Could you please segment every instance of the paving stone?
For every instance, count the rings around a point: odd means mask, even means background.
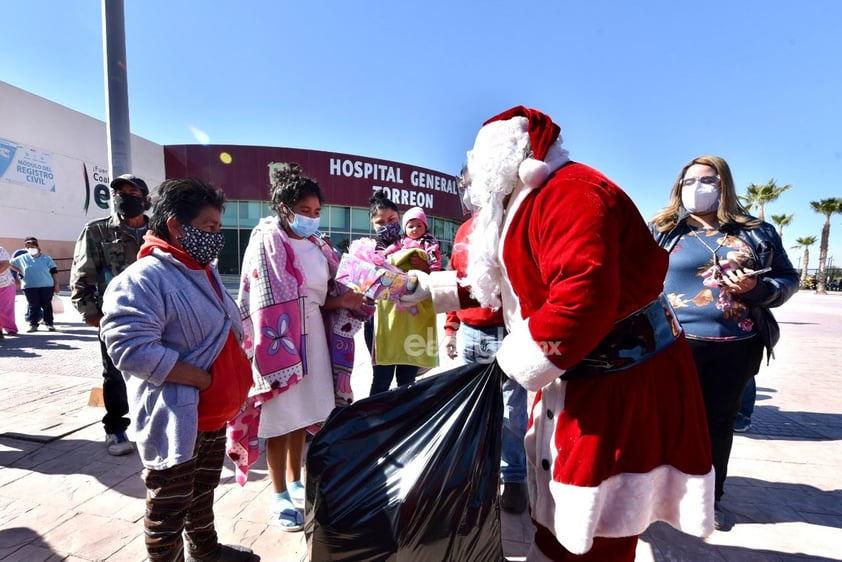
[[[126,544],[143,533],[143,529],[138,525],[111,518],[107,513],[99,516],[82,513],[76,513],[43,535],[44,540],[56,550],[68,555],[74,555],[94,560],[107,560],[123,549]]]
[[[87,406],[91,388],[101,383],[98,345],[94,331],[66,315],[60,333],[17,338],[14,348],[0,347],[0,401],[5,411],[0,423],[0,561],[76,561],[139,562],[146,559],[142,523],[145,493],[138,456],[112,457],[105,452],[101,422],[103,409]],[[839,475],[842,471],[842,390],[836,370],[842,361],[842,339],[837,335],[842,322],[842,295],[821,296],[802,292],[775,313],[781,324],[782,336],[775,358],[758,376],[758,399],[750,433],[735,435],[724,504],[735,521],[732,530],[703,539],[687,536],[662,523],[651,526],[640,538],[637,561],[837,561],[842,559],[842,499]],[[272,493],[263,454],[244,488],[234,483],[232,466],[226,463],[215,501],[216,526],[222,542],[251,546],[264,562],[300,562],[306,555],[306,533],[286,533],[273,526],[266,510]],[[504,549],[509,561],[523,560],[533,533],[528,514],[519,517],[501,514]],[[371,381],[371,366],[361,345],[351,383],[358,398],[366,395]],[[444,361],[439,371],[454,366]]]

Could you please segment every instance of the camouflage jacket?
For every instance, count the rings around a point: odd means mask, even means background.
[[[116,214],[112,216],[91,221],[84,227],[76,243],[70,277],[71,301],[85,320],[99,317],[103,314],[101,308],[102,296],[110,280],[136,261],[141,242],[137,235],[138,230],[124,225]]]

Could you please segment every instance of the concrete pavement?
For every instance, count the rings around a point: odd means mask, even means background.
[[[66,313],[55,318],[58,331],[6,336],[0,348],[0,561],[68,561],[99,560],[129,562],[145,560],[142,525],[144,491],[137,456],[109,457],[102,443],[101,408],[87,406],[92,386],[99,385],[101,369],[96,335],[71,308],[65,294]],[[701,541],[661,524],[654,525],[641,537],[638,561],[697,560],[759,561],[842,560],[842,386],[837,379],[842,357],[842,296],[801,293],[776,312],[783,333],[776,360],[762,369],[757,381],[758,399],[751,432],[736,435],[723,504],[731,516],[733,527]],[[299,562],[307,551],[303,533],[284,533],[271,525],[266,511],[270,492],[265,460],[261,459],[244,488],[237,485],[227,464],[216,497],[217,528],[223,542],[250,545],[263,561]],[[504,549],[509,560],[522,560],[531,537],[529,518],[503,514]],[[363,354],[359,354],[353,380],[356,395],[366,396],[372,369]],[[19,329],[25,330],[23,297],[18,298]],[[455,365],[445,360],[441,369]]]

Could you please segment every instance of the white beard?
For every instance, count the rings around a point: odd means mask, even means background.
[[[519,181],[518,168],[528,152],[527,120],[523,116],[506,121],[491,122],[479,131],[473,148],[468,154],[468,174],[471,180],[468,190],[471,205],[479,210],[474,219],[474,228],[468,239],[470,247],[464,284],[470,286],[472,295],[482,306],[497,309],[501,306],[500,296],[503,273],[498,258],[500,232],[503,222],[503,201],[513,190]]]
[[[498,309],[501,305],[501,284],[503,280],[503,272],[498,259],[499,239],[503,218],[502,195],[498,201],[490,201],[478,211],[473,220],[473,229],[468,238],[469,247],[466,273],[463,283],[470,287],[471,296],[475,299],[484,307]]]
[[[469,237],[468,265],[463,283],[471,288],[471,294],[482,306],[496,309],[501,307],[501,289],[505,283],[502,266],[499,260],[500,236],[504,220],[504,200],[518,188],[524,188],[524,182],[528,182],[527,188],[536,188],[544,183],[548,175],[568,161],[568,152],[562,148],[561,135],[548,150],[545,161],[541,162],[531,159],[528,132],[528,120],[524,117],[516,117],[509,120],[492,122],[482,127],[477,136],[473,149],[468,152],[467,174],[470,179],[467,195],[470,205],[479,210],[475,216],[473,230]]]

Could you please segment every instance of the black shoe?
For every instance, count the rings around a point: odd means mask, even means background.
[[[30,325],[29,330],[28,328],[27,333],[32,333],[37,331],[38,329],[38,325],[36,324],[34,325]]]
[[[745,416],[739,413],[736,418],[734,428],[734,432],[741,433],[748,432],[751,428],[751,418]]]
[[[508,513],[519,514],[526,510],[528,503],[528,491],[526,483],[520,482],[504,482],[502,494],[500,500],[500,506],[502,510]]]
[[[729,523],[729,519],[725,511],[723,510],[719,501],[716,501],[714,505],[714,524],[715,530],[720,531],[729,531],[731,527]]]
[[[221,545],[216,553],[212,555],[201,557],[189,554],[186,557],[186,562],[246,562],[253,559],[253,555],[252,550],[246,547],[238,545]]]

